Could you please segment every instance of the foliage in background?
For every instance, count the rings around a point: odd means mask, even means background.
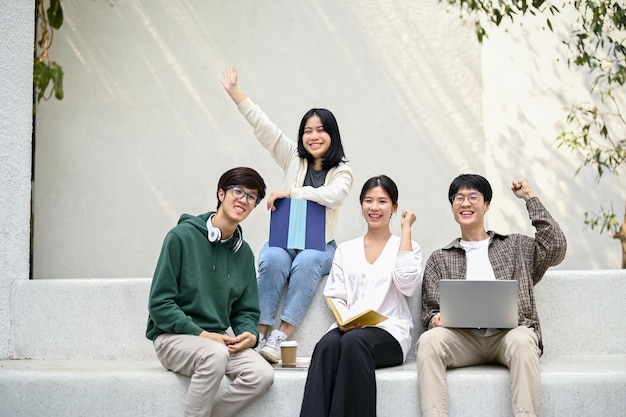
[[[615,89],[623,88],[626,81],[626,9],[615,2],[574,1],[574,4],[579,12],[578,27],[572,32],[572,40],[568,44],[574,55],[574,65],[588,70],[592,77],[591,91],[592,95],[599,98],[599,106],[594,104],[577,104],[572,106],[566,119],[571,129],[561,133],[557,139],[559,147],[564,146],[581,154],[584,161],[579,170],[584,166],[595,167],[598,182],[606,171],[619,176],[619,169],[626,165],[626,121],[624,111],[624,105],[615,94]],[[609,212],[601,206],[599,214],[585,212],[585,224],[593,229],[598,228],[601,233],[605,231],[613,232],[613,237],[619,238],[620,226],[612,208]]]
[[[49,51],[53,37],[53,29],[58,30],[61,26],[63,22],[63,11],[61,5],[61,0],[49,0],[49,7],[45,9],[45,0],[36,0],[35,5],[36,29],[33,75],[33,86],[37,101],[38,102],[42,99],[47,100],[54,94],[55,98],[59,100],[63,99],[63,72],[62,67],[55,62],[50,60]],[[49,90],[49,87],[52,81],[52,85]]]
[[[598,182],[606,171],[617,176],[626,163],[626,119],[623,89],[626,82],[626,5],[623,0],[615,1],[572,0],[555,3],[542,0],[437,0],[452,5],[458,5],[461,11],[461,18],[465,15],[473,16],[476,35],[481,44],[488,36],[485,24],[499,25],[504,21],[513,22],[516,17],[527,14],[546,17],[546,27],[553,30],[550,18],[566,7],[575,10],[576,18],[569,38],[563,41],[573,54],[568,63],[588,72],[591,78],[590,93],[595,103],[579,103],[572,105],[566,117],[567,128],[557,138],[557,147],[564,147],[581,154],[584,162],[575,173],[587,165],[595,168]],[[624,222],[620,225],[611,205],[610,211],[601,207],[599,213],[585,212],[585,225],[602,233],[609,232],[613,238],[620,239],[622,246],[622,268],[626,268],[626,207]],[[621,95],[615,95],[616,91],[621,91]]]

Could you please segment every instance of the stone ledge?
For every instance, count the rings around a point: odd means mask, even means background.
[[[155,417],[181,415],[189,379],[164,370],[156,360],[135,361],[121,360],[80,360],[70,361],[0,360],[0,415],[15,416],[82,417],[86,416],[131,417],[146,415]],[[617,417],[623,415],[626,386],[626,356],[607,356],[543,357],[541,361],[542,383],[542,414],[554,416],[594,416]],[[508,371],[503,367],[486,365],[449,370],[450,414],[456,416],[511,416]],[[419,416],[419,402],[417,398],[417,375],[414,361],[400,366],[377,371],[379,416]],[[276,370],[274,383],[268,392],[241,413],[241,417],[257,417],[266,415],[292,417],[298,415],[306,377],[306,370]]]
[[[32,416],[164,416],[181,415],[189,379],[164,370],[155,358],[151,343],[144,338],[150,278],[138,279],[105,279],[16,281],[12,288],[11,314],[14,346],[11,358],[28,360],[0,360],[0,415],[25,417]],[[549,271],[535,290],[544,334],[545,353],[541,360],[543,415],[562,416],[622,416],[626,405],[626,303],[626,270],[608,270],[604,271]],[[478,366],[449,370],[450,411],[453,416],[511,416],[508,370],[495,366]],[[416,369],[413,357],[406,365],[377,371],[379,416],[419,416]],[[267,415],[292,417],[298,414],[306,377],[306,370],[276,370],[274,384],[267,393],[242,412],[241,417],[255,417]],[[305,321],[294,336],[299,342],[299,356],[308,356],[332,320],[322,296],[320,286]],[[418,305],[413,299],[410,304],[413,314],[417,315]]]
[[[11,314],[13,338],[12,359],[107,359],[137,360],[152,359],[154,354],[151,344],[144,336],[147,314],[147,302],[151,279],[147,278],[129,279],[84,279],[16,280],[12,288]],[[613,355],[626,354],[626,288],[626,270],[600,270],[596,271],[549,271],[535,289],[538,308],[543,330],[546,357],[568,355]],[[299,356],[311,356],[315,344],[328,328],[333,319],[322,295],[323,282],[319,287],[305,319],[294,335],[299,344]],[[411,310],[416,319],[419,309],[418,300],[410,299]]]

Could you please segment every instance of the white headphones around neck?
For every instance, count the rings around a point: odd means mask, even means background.
[[[215,214],[211,214],[206,223],[208,232],[207,235],[209,242],[214,243],[221,241],[221,231],[219,228],[212,226],[211,220]],[[243,243],[242,230],[240,226],[238,225],[234,233],[228,240],[232,242],[230,248],[233,252],[237,252],[241,247]]]

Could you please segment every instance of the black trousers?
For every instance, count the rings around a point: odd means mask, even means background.
[[[308,372],[300,417],[376,417],[376,382],[375,369],[400,365],[403,361],[403,352],[398,342],[385,330],[375,327],[358,328],[344,333],[338,329],[334,329],[325,334],[315,347]]]

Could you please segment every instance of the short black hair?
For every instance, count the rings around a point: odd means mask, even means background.
[[[266,189],[265,182],[258,172],[251,168],[247,167],[236,167],[225,172],[220,178],[218,182],[217,197],[217,208],[219,209],[221,202],[219,198],[219,189],[226,191],[229,187],[239,185],[247,188],[256,190],[258,193],[257,204],[265,197]]]
[[[379,186],[384,189],[389,196],[393,205],[396,206],[398,201],[398,189],[396,184],[392,179],[385,175],[380,175],[371,178],[366,181],[362,188],[359,198],[360,203],[362,204],[364,199],[367,192],[371,189]]]
[[[306,123],[312,116],[318,116],[324,129],[329,135],[331,139],[330,146],[323,159],[322,166],[322,170],[328,170],[337,166],[343,162],[347,162],[342,144],[337,121],[333,113],[326,109],[320,108],[313,108],[304,115],[301,121],[298,133],[298,153],[301,158],[306,158],[312,164],[314,157],[305,149],[303,142],[303,136]]]
[[[452,204],[454,195],[461,189],[465,188],[468,189],[474,189],[480,192],[483,196],[485,202],[490,202],[492,198],[492,189],[487,179],[480,175],[476,174],[461,174],[453,180],[449,187],[448,196],[448,201]]]

